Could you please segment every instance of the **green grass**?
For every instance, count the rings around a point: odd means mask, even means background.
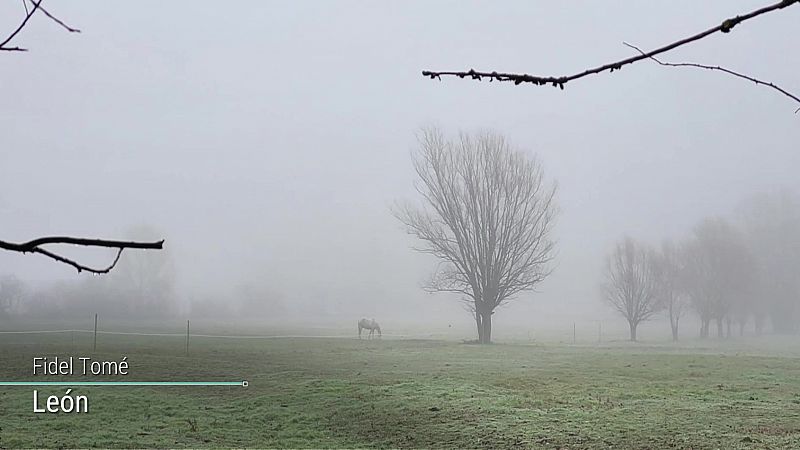
[[[183,354],[183,341],[175,338],[104,336],[96,354],[91,354],[89,337],[44,336],[36,339],[24,336],[0,336],[0,373],[5,381],[31,379],[32,356],[81,355],[117,360],[126,354],[131,368],[127,380],[249,380],[250,387],[79,387],[74,392],[90,396],[89,414],[32,414],[32,387],[0,387],[0,447],[305,447],[610,448],[800,448],[800,358],[736,354],[734,349],[676,348],[668,346],[622,345],[607,347],[578,347],[562,345],[508,345],[476,346],[443,341],[316,339],[241,340],[196,339],[188,356]],[[39,392],[61,396],[64,388],[42,387]]]

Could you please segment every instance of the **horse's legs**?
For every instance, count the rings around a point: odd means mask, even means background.
[[[360,323],[359,322],[358,331],[358,336],[360,340],[361,338],[362,328]]]

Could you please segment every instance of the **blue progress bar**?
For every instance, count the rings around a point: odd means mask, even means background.
[[[241,381],[71,381],[0,381],[0,386],[234,386],[247,387],[249,383],[245,380]]]

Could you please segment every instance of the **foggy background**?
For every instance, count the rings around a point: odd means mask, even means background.
[[[44,235],[124,238],[145,229],[165,238],[178,314],[188,315],[192,304],[221,309],[266,298],[273,317],[322,322],[374,317],[379,320],[471,326],[472,320],[451,295],[427,295],[419,287],[436,262],[409,249],[413,242],[389,211],[395,200],[416,199],[410,155],[420,126],[438,125],[448,134],[489,129],[504,133],[519,149],[540,155],[547,176],[558,181],[557,268],[537,293],[527,293],[494,316],[498,328],[616,317],[599,296],[603,258],[622,234],[657,243],[665,237],[682,238],[703,216],[731,215],[740,201],[754,194],[786,188],[800,192],[800,117],[793,102],[771,90],[716,72],[665,67],[644,61],[615,72],[568,83],[565,89],[447,79],[440,82],[422,78],[420,70],[491,70],[562,76],[634,54],[621,41],[650,49],[716,25],[724,18],[762,6],[760,1],[594,2],[199,2],[70,2],[49,0],[43,5],[83,33],[69,34],[39,14],[14,42],[31,52],[0,56],[0,239],[20,242]],[[800,8],[786,8],[664,55],[664,61],[719,64],[799,91],[795,35]],[[0,252],[0,274],[12,273],[33,286],[95,277],[42,257]],[[13,30],[25,12],[17,1],[0,3],[0,30]],[[66,253],[101,266],[114,258],[110,252],[80,249]]]

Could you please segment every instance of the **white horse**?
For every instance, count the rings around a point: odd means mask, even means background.
[[[367,329],[370,330],[368,336],[369,339],[373,338],[375,331],[377,331],[379,337],[383,336],[382,335],[380,325],[373,319],[369,319],[363,318],[358,321],[358,327],[359,339],[361,339],[361,334],[363,329]]]

